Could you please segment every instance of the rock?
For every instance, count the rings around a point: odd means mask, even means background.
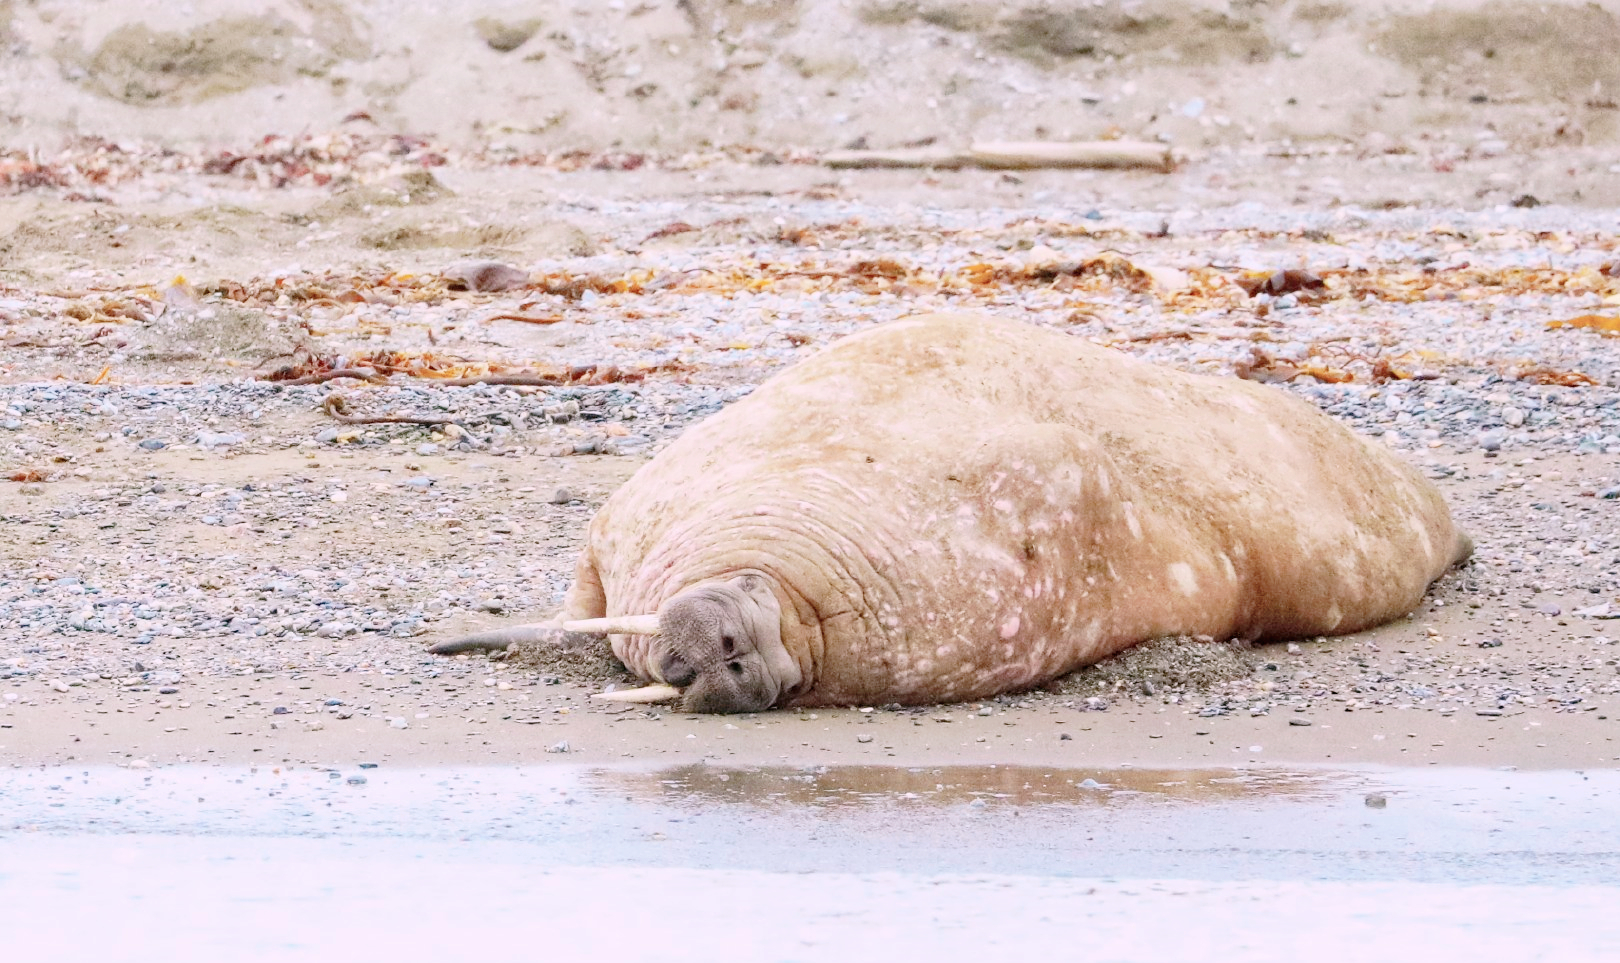
[[[434,479],[426,476],[417,476],[401,482],[402,486],[420,489],[425,489],[434,485]]]
[[[1516,428],[1522,426],[1526,419],[1526,414],[1522,409],[1510,406],[1503,409],[1502,416],[1504,423],[1510,427]]]
[[[327,428],[319,432],[315,437],[315,441],[321,443],[329,443],[336,442],[340,433],[338,428]]]
[[[566,741],[560,741],[547,748],[545,752],[550,753],[564,754],[571,751],[570,744]]]
[[[209,449],[232,446],[246,442],[246,436],[240,433],[219,433],[202,431],[195,437],[195,442],[200,448]]]
[[[565,487],[558,487],[552,494],[549,499],[549,503],[557,505],[572,503],[575,499],[571,491]]]
[[[8,419],[0,423],[0,428],[7,430],[16,431],[24,428],[24,422],[18,419]]]
[[[389,727],[402,730],[409,728],[409,723],[404,717],[393,717],[389,719]]]
[[[139,443],[140,448],[151,451],[160,450],[167,447],[167,442],[154,438],[148,438]]]
[[[1499,717],[1505,715],[1502,709],[1481,709],[1476,711],[1476,716],[1487,717]]]
[[[439,445],[431,443],[423,443],[416,448],[416,454],[420,456],[431,456],[439,454],[441,449]]]
[[[1505,432],[1497,430],[1481,432],[1478,438],[1479,447],[1486,451],[1497,451],[1501,449],[1506,439]]]
[[[66,693],[70,691],[70,686],[64,680],[59,679],[50,681],[50,688],[54,691],[60,693]]]
[[[364,785],[368,782],[367,777],[361,774],[350,775],[346,780],[347,784],[356,786],[360,785]]]
[[[1059,734],[1059,741],[1072,741],[1073,738],[1071,734],[1066,732],[1064,732]]]
[[[1536,611],[1540,614],[1555,617],[1563,613],[1560,606],[1551,603],[1538,606]]]
[[[451,290],[466,290],[474,292],[495,293],[521,289],[530,283],[529,272],[498,262],[477,262],[452,268],[444,274]]]
[[[857,734],[857,742],[862,744],[871,743],[875,737],[867,733]]]
[[[1379,809],[1386,808],[1387,804],[1387,797],[1380,793],[1369,793],[1364,798],[1364,805],[1368,808],[1374,808]]]
[[[1307,727],[1313,724],[1311,720],[1302,718],[1294,718],[1289,720],[1289,726]]]

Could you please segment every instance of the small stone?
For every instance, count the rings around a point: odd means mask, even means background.
[[[1505,715],[1502,709],[1481,709],[1476,711],[1476,716],[1487,717],[1499,717]]]
[[[571,751],[570,744],[566,741],[560,741],[547,748],[545,752],[549,753],[564,754]]]
[[[200,448],[209,449],[224,447],[228,447],[246,442],[246,436],[240,433],[221,433],[202,431],[196,437],[195,442]]]
[[[1387,797],[1380,793],[1369,793],[1364,798],[1364,805],[1368,808],[1382,809],[1387,807]]]
[[[271,711],[275,715],[284,715],[290,713],[290,708],[283,706],[277,706]]]
[[[315,441],[321,443],[331,443],[337,441],[340,433],[338,428],[327,428],[318,433],[315,437]]]
[[[434,480],[426,476],[418,476],[406,480],[402,483],[404,486],[418,489],[426,489],[434,484]]]
[[[167,447],[167,442],[159,439],[151,438],[143,440],[139,443],[139,447],[146,450],[160,450]]]
[[[24,427],[24,422],[18,419],[8,419],[0,423],[0,428],[13,431],[19,430]]]
[[[50,688],[59,693],[65,693],[70,691],[70,687],[67,682],[58,679],[50,681]]]
[[[1072,741],[1073,738],[1071,734],[1066,732],[1064,732],[1059,734],[1059,741]]]
[[[389,727],[402,730],[409,728],[409,723],[404,717],[393,717],[389,719]]]
[[[1098,782],[1091,778],[1087,778],[1078,783],[1078,788],[1091,790],[1095,790],[1105,788]]]
[[[1519,427],[1523,425],[1526,419],[1526,413],[1520,408],[1510,406],[1503,409],[1502,416],[1504,423],[1510,427]]]
[[[1494,638],[1481,639],[1477,646],[1481,648],[1490,648],[1501,647],[1503,643],[1500,639]]]
[[[871,743],[874,738],[871,734],[863,733],[857,735],[857,742],[862,744]]]
[[[358,774],[347,777],[346,782],[350,785],[365,785],[368,781],[366,776]]]
[[[1485,431],[1478,436],[1478,444],[1484,451],[1499,451],[1506,439],[1505,433],[1500,431]]]
[[[571,491],[567,488],[563,487],[558,487],[552,494],[549,499],[549,503],[558,505],[567,504],[575,500]]]
[[[416,448],[416,454],[420,456],[431,456],[440,453],[440,446],[432,443],[423,443]]]
[[[1311,720],[1300,718],[1289,719],[1289,726],[1308,727],[1313,724]]]
[[[1603,499],[1610,500],[1620,499],[1620,486],[1603,489],[1598,493],[1598,497]]]
[[[1562,611],[1560,606],[1552,604],[1545,604],[1538,607],[1536,611],[1541,614],[1555,617],[1561,614]]]
[[[177,694],[180,690],[175,687],[164,687],[159,689],[159,694],[169,695],[170,694]]]

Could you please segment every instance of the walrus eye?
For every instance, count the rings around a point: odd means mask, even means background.
[[[740,661],[732,661],[727,663],[728,669],[734,674],[739,675],[743,674],[743,667]]]
[[[735,653],[736,645],[734,637],[727,635],[722,637],[722,641],[723,653],[728,657]]]

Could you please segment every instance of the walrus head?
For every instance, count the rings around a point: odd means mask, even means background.
[[[781,640],[781,606],[766,576],[747,574],[691,586],[668,599],[656,615],[619,617],[568,622],[563,626],[567,631],[655,635],[643,673],[664,683],[633,690],[604,693],[603,698],[629,702],[679,701],[686,712],[733,713],[767,710],[798,688],[803,675]]]

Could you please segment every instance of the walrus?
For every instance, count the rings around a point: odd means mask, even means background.
[[[936,314],[890,322],[849,337],[776,375],[742,400],[690,429],[616,490],[592,520],[560,618],[440,645],[438,651],[493,647],[562,630],[605,634],[617,658],[649,687],[613,695],[627,702],[677,698],[686,711],[728,713],[792,706],[919,704],[970,700],[1025,690],[1147,640],[1183,634],[1265,641],[1350,633],[1397,618],[1416,607],[1432,581],[1472,551],[1436,488],[1401,459],[1278,388],[1155,365],[1061,332],[987,316]]]

